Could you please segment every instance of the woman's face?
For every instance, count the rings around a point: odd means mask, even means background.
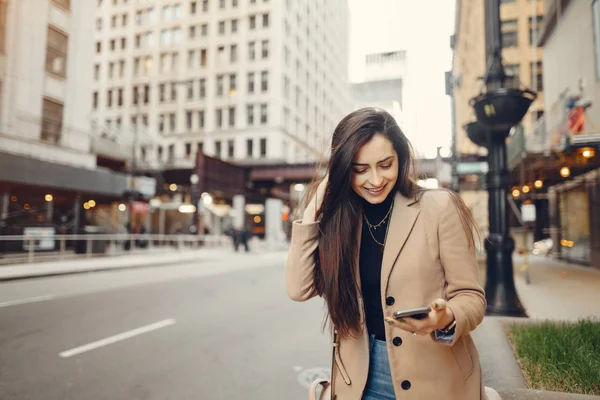
[[[368,202],[372,204],[377,204],[383,202],[395,186],[398,176],[398,156],[391,142],[381,134],[376,134],[370,141],[361,146],[355,154],[352,167],[352,175],[351,184],[354,191]]]

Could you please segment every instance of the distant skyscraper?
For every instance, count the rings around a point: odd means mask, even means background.
[[[403,89],[406,76],[407,67],[406,62],[406,51],[400,50],[398,51],[368,54],[365,58],[366,62],[365,69],[365,82],[355,83],[352,86],[354,109],[367,106],[382,108],[389,112],[397,121],[402,126],[404,122],[402,111],[403,107]]]

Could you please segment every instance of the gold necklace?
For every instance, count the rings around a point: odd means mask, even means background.
[[[365,214],[363,213],[364,218],[368,225],[368,229],[370,234],[372,238],[380,247],[381,254],[382,253],[384,253],[385,245],[385,243],[389,229],[389,226],[392,224],[387,224],[384,239],[384,243],[380,243],[375,237],[372,231],[371,230],[371,225],[368,221]],[[380,225],[386,220],[389,215],[391,210],[393,207],[393,202],[391,206],[390,205],[390,210],[388,210],[388,215],[377,225]]]
[[[387,213],[383,219],[377,224],[375,225],[370,223],[370,222],[367,218],[366,214],[364,212],[363,214],[364,218],[368,225],[371,229],[375,230],[379,227],[386,221],[390,214],[393,207],[393,203],[392,203],[389,208]]]

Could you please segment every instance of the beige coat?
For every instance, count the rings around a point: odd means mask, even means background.
[[[486,307],[484,292],[478,282],[478,270],[474,247],[470,247],[456,208],[448,192],[440,190],[425,191],[419,200],[407,198],[397,193],[383,257],[381,280],[381,298],[384,314],[390,316],[394,311],[428,305],[437,298],[444,298],[455,315],[456,325],[454,340],[450,343],[443,343],[430,336],[417,336],[386,324],[387,347],[396,398],[410,400],[468,400],[485,399],[478,353],[470,334],[483,319]],[[318,244],[318,222],[307,224],[295,221],[293,225],[291,243],[286,269],[286,289],[290,298],[296,301],[305,301],[315,296],[313,273],[314,267],[313,254]],[[360,400],[367,380],[369,361],[368,335],[363,322],[363,334],[355,339],[343,339],[339,345],[339,357],[336,361],[334,390],[338,400]],[[394,306],[386,306],[387,297],[394,297]],[[363,309],[360,318],[364,322]]]

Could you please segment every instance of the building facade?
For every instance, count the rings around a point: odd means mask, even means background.
[[[266,163],[292,163],[312,161],[320,158],[336,123],[351,107],[347,71],[348,49],[348,7],[345,0],[324,1],[224,0],[100,0],[96,10],[93,72],[94,90],[92,95],[93,117],[97,135],[119,144],[135,143],[137,164],[145,168],[192,168],[197,151],[228,161],[245,164]]]
[[[484,2],[477,0],[456,0],[455,33],[451,39],[453,54],[452,70],[447,78],[447,92],[452,96],[453,108],[453,126],[454,146],[458,162],[457,168],[460,179],[461,194],[473,213],[482,231],[487,232],[488,219],[487,202],[487,193],[481,190],[487,168],[483,157],[487,154],[487,150],[472,143],[468,138],[464,128],[465,124],[476,120],[473,109],[469,104],[470,99],[481,93],[484,85],[482,79],[486,71],[485,26]],[[502,53],[505,71],[508,76],[506,87],[526,87],[534,90],[538,95],[521,124],[515,130],[523,133],[525,137],[534,137],[539,120],[544,114],[544,92],[542,68],[542,50],[537,43],[543,18],[543,0],[500,0],[500,10],[502,47]]]
[[[599,211],[600,187],[600,132],[598,128],[600,121],[600,4],[597,0],[569,1],[552,1],[545,1],[545,18],[540,38],[544,50],[545,90],[545,130],[547,150],[558,159],[553,169],[546,169],[545,181],[552,182],[549,190],[553,251],[556,256],[574,262],[578,262],[600,268],[600,215]]]
[[[89,62],[93,56],[93,30],[95,3],[88,1],[50,0],[1,0],[0,5],[0,231],[21,234],[24,227],[43,224],[52,227],[61,226],[75,232],[85,221],[84,209],[92,208],[87,201],[92,200],[91,204],[100,206],[118,200],[129,184],[127,175],[99,167],[94,149],[97,144],[90,129],[91,98],[93,77]]]

